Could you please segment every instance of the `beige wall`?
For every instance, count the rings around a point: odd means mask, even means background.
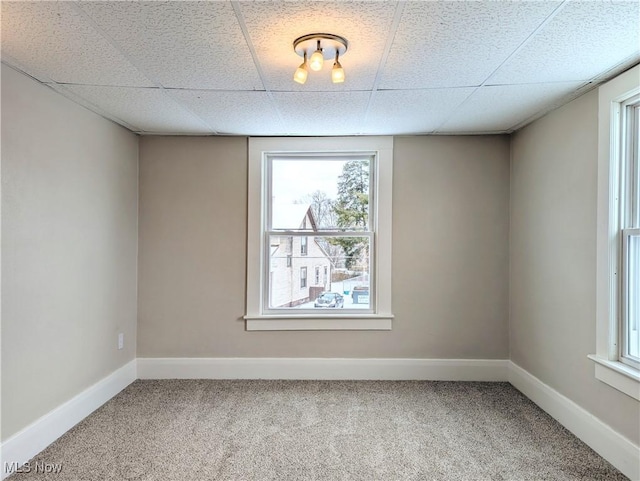
[[[2,279],[2,436],[4,440],[134,358],[136,341],[137,173],[138,137],[75,104],[29,78],[3,65],[2,70]],[[125,350],[117,351],[117,332],[125,332]]]
[[[504,359],[508,354],[508,229],[509,141],[506,136],[478,137],[401,137],[395,139],[393,250],[393,283],[394,329],[389,332],[245,332],[242,318],[245,309],[247,162],[247,139],[240,138],[143,137],[140,141],[140,223],[138,357],[375,357]]]
[[[513,361],[627,437],[637,445],[640,441],[640,407],[638,402],[595,379],[593,362],[586,357],[595,352],[596,318],[596,226],[598,107],[598,91],[594,90],[528,126],[513,136],[511,173],[511,295],[510,354]]]

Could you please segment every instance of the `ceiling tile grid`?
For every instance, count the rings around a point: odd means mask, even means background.
[[[271,1],[261,2],[240,1],[242,15],[266,78],[266,88],[275,91],[335,91],[368,90],[372,88],[396,8],[396,2],[364,2],[360,1],[312,2]],[[302,85],[293,82],[293,72],[304,60],[293,51],[293,41],[300,36],[311,33],[331,33],[345,37],[348,41],[348,51],[339,59],[345,70],[346,78],[344,84],[332,84],[330,78],[333,60],[325,60],[323,69],[319,72],[310,71],[306,84]]]
[[[63,83],[130,86],[152,86],[151,82],[143,75],[106,39],[93,29],[72,2],[13,2],[1,1],[2,21],[2,54],[15,58],[26,70],[37,78],[39,71],[47,75],[48,79]]]
[[[112,112],[106,111],[70,90],[70,87],[74,87],[73,85],[69,85],[53,83],[46,83],[47,86],[81,106],[91,111],[126,128],[127,129],[137,133],[143,131],[139,127],[130,124],[124,120],[115,116]]]
[[[493,85],[538,82],[558,82],[582,80],[587,81],[614,67],[622,61],[634,56],[640,61],[640,2],[636,0],[629,1],[619,0],[613,2],[609,1],[571,1],[564,4],[561,10],[533,39],[490,78],[488,83]]]
[[[442,133],[502,132],[510,131],[514,127],[537,113],[554,105],[564,97],[583,86],[585,82],[567,82],[565,83],[550,83],[491,86],[480,87],[461,105],[439,130]]]
[[[141,132],[158,133],[166,132],[188,134],[202,134],[211,132],[211,128],[203,121],[175,102],[162,89],[152,88],[130,88],[78,85],[68,85],[64,86],[78,96],[132,125],[137,127]]]
[[[82,1],[80,6],[92,19],[100,29],[116,41],[131,60],[160,85],[169,88],[261,90],[263,86],[241,29],[230,2],[216,1],[185,2],[179,1],[110,1],[104,2]]]
[[[346,102],[343,93],[338,92],[293,92],[289,93],[273,92],[273,96],[285,122],[286,135],[319,135],[323,136],[340,135],[356,135],[361,133],[363,127],[362,122],[367,106],[370,94],[369,92],[351,92]]]
[[[481,85],[509,56],[561,3],[555,1],[533,2],[511,2],[507,1],[489,2],[454,1],[450,2],[408,2],[406,6],[386,64],[383,68],[380,89],[438,88]]]
[[[475,87],[469,88],[438,89],[422,90],[397,90],[379,91],[374,94],[369,110],[363,131],[363,133],[374,135],[432,133],[446,120],[465,99],[475,91]]]
[[[1,1],[2,62],[30,75],[82,105],[134,131],[142,133],[244,135],[326,135],[460,133],[500,133],[514,130],[640,61],[640,0],[450,1],[343,0],[337,1],[268,0],[200,1],[75,1],[56,2],[40,1]],[[333,84],[329,78],[333,60],[326,60],[322,72],[310,72],[305,86],[292,82],[293,71],[303,61],[293,50],[293,39],[316,31],[343,35],[349,42],[349,51],[340,58],[347,76],[344,84]]]
[[[285,133],[283,124],[267,92],[227,92],[188,90],[171,90],[170,94],[184,105],[204,119],[211,128],[219,134],[242,135],[281,135]]]

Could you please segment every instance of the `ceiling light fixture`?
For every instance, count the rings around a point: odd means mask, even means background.
[[[332,70],[331,76],[333,83],[343,83],[345,79],[345,74],[342,66],[339,61],[339,56],[344,54],[347,51],[348,43],[346,39],[338,35],[323,33],[316,33],[302,36],[296,39],[293,43],[294,51],[304,59],[303,63],[299,66],[294,75],[294,81],[301,84],[306,82],[308,73],[307,66],[307,58],[309,55],[309,68],[314,71],[318,71],[322,70],[325,59],[330,59],[335,58]]]

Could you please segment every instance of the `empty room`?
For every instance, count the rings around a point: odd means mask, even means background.
[[[2,480],[275,480],[510,480],[640,480],[640,4],[637,0],[453,1],[1,1],[0,455]]]

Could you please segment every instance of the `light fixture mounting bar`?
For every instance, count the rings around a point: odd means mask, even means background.
[[[315,33],[302,36],[296,39],[293,43],[294,50],[299,56],[303,57],[306,52],[308,58],[318,49],[318,41],[322,49],[322,53],[325,60],[334,59],[337,53],[341,56],[348,50],[348,41],[343,37],[337,35],[325,33]]]

